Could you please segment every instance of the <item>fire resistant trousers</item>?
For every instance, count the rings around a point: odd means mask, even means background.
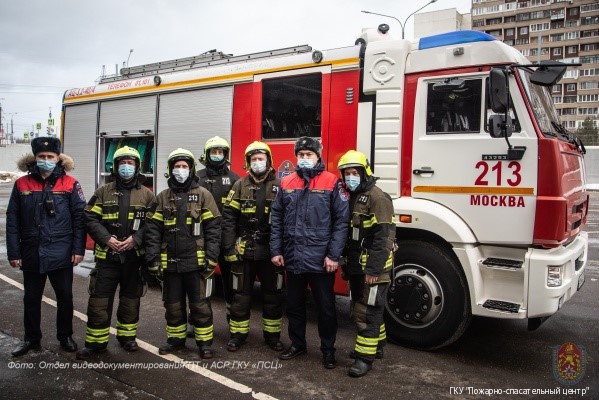
[[[386,332],[383,319],[384,307],[384,303],[389,283],[383,283],[372,285],[365,284],[365,274],[351,274],[349,281],[353,308],[352,309],[353,318],[357,331],[356,343],[354,349],[358,357],[370,363],[374,361],[377,349],[382,349],[386,343]]]
[[[231,290],[234,294],[231,306],[231,313],[229,327],[231,335],[245,340],[249,334],[252,292],[256,276],[258,276],[263,300],[262,327],[265,340],[279,339],[281,330],[282,318],[282,309],[281,290],[277,286],[277,279],[279,275],[276,271],[270,260],[246,260],[232,266]]]
[[[139,260],[135,257],[128,257],[125,264],[105,262],[98,262],[96,268],[90,275],[90,295],[87,312],[88,318],[86,333],[85,347],[97,349],[107,348],[109,336],[109,330],[112,316],[114,297],[117,289],[120,285],[119,296],[119,302],[117,310],[117,338],[121,344],[136,339],[137,328],[139,319],[140,298],[143,290],[143,286],[141,278]]]
[[[185,343],[187,327],[187,308],[186,299],[189,303],[190,322],[194,327],[195,340],[198,346],[211,346],[213,339],[213,316],[209,297],[207,297],[207,285],[213,285],[213,279],[204,279],[199,270],[181,273],[167,271],[164,275],[163,294],[164,305],[166,310],[165,315],[167,326],[167,342],[175,347]]]

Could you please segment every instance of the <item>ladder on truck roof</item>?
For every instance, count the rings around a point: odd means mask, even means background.
[[[120,70],[120,75],[113,75],[100,78],[99,83],[106,83],[164,73],[168,73],[192,69],[218,65],[237,63],[258,59],[310,52],[313,48],[308,45],[296,46],[267,51],[235,56],[214,50],[209,51],[196,56],[131,67],[125,67]]]

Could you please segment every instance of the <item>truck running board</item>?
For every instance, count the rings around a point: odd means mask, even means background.
[[[484,265],[490,267],[497,267],[515,269],[521,269],[524,262],[517,260],[497,258],[487,258],[481,263]]]
[[[514,313],[518,313],[520,308],[520,304],[513,303],[497,300],[486,300],[482,307],[486,308],[505,312]]]

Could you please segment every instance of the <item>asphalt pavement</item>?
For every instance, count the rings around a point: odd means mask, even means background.
[[[463,337],[453,345],[435,352],[423,352],[391,344],[386,347],[384,359],[376,362],[371,372],[364,378],[356,379],[347,377],[347,370],[353,361],[346,355],[353,346],[355,331],[350,320],[348,298],[336,298],[340,324],[337,342],[338,368],[329,371],[322,367],[314,308],[309,306],[308,354],[289,361],[282,361],[262,341],[260,303],[252,309],[250,341],[236,353],[226,351],[228,336],[223,299],[217,296],[212,299],[215,321],[215,357],[211,360],[200,360],[194,341],[188,340],[186,349],[167,356],[159,355],[157,349],[166,339],[164,312],[159,288],[151,286],[142,300],[138,339],[141,349],[135,353],[123,352],[112,333],[107,352],[96,355],[86,362],[76,361],[74,354],[62,352],[55,337],[55,310],[53,291],[48,283],[42,308],[42,350],[14,359],[10,353],[23,337],[22,308],[22,274],[7,264],[5,242],[5,211],[12,183],[0,184],[0,372],[0,399],[33,399],[58,397],[62,399],[204,399],[292,399],[307,398],[346,399],[524,399],[599,398],[599,226],[599,192],[591,193],[591,213],[586,228],[590,238],[589,261],[585,283],[578,294],[536,331],[526,331],[526,321],[475,318]],[[569,386],[558,382],[554,373],[554,348],[570,341],[583,350],[582,366],[584,370],[580,382]],[[75,269],[74,292],[75,316],[74,320],[75,340],[81,347],[84,341],[87,300],[87,273],[94,264],[89,253],[83,264]],[[283,342],[289,344],[284,320]]]

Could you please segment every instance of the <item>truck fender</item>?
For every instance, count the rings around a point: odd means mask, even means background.
[[[394,211],[396,215],[411,215],[411,223],[402,223],[398,218],[397,225],[398,229],[405,228],[417,229],[434,233],[448,242],[452,244],[459,243],[476,243],[477,239],[468,225],[456,213],[444,206],[429,200],[406,197],[401,197],[393,200]]]

